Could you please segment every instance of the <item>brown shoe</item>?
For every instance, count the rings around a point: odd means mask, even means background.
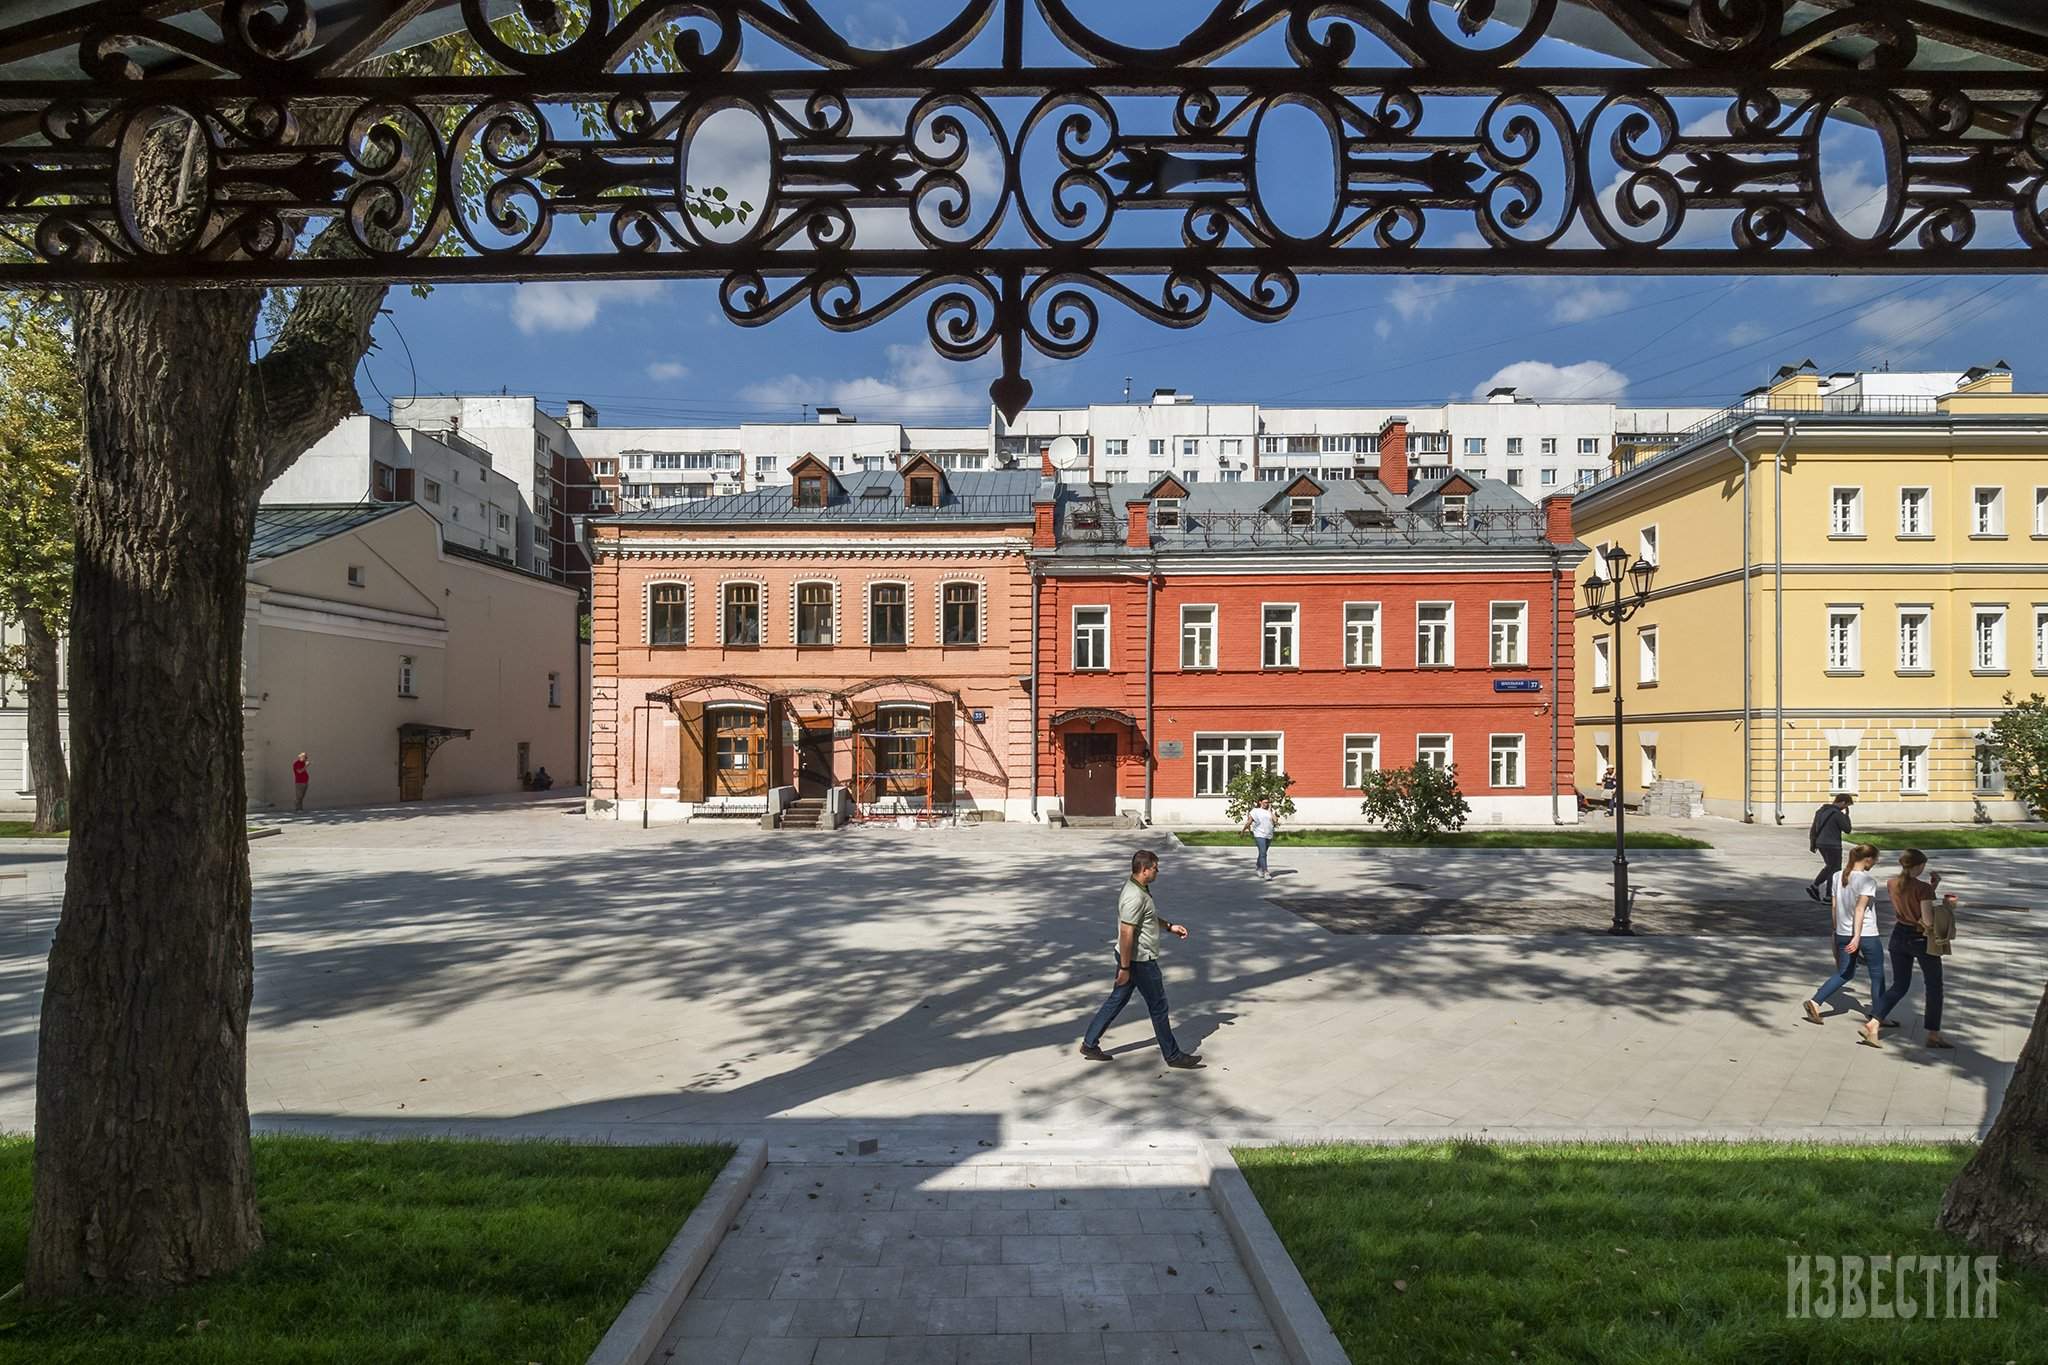
[[[1940,1049],[1953,1049],[1955,1045],[1945,1040],[1938,1031],[1930,1031],[1927,1036],[1926,1044],[1929,1048]]]
[[[1116,1059],[1098,1046],[1092,1046],[1084,1044],[1079,1048],[1079,1054],[1083,1059],[1098,1062],[1112,1062]]]
[[[1813,1000],[1809,999],[1803,1003],[1803,1010],[1808,1020],[1815,1024],[1823,1024],[1824,1020],[1817,1004]]]
[[[1879,1021],[1875,1019],[1868,1019],[1859,1029],[1860,1043],[1875,1048],[1881,1048],[1882,1044],[1879,1035]]]

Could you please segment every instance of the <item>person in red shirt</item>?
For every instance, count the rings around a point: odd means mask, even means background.
[[[295,810],[303,810],[309,783],[309,772],[306,753],[302,752],[294,759],[292,767],[295,790]]]

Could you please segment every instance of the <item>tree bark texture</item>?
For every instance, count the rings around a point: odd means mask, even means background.
[[[1938,1220],[1940,1226],[1977,1248],[2033,1266],[2048,1266],[2048,992],[2044,992],[2029,1038],[2023,1048],[1999,1112],[1983,1144],[1947,1190]]]
[[[58,641],[40,609],[23,601],[17,613],[25,633],[28,754],[35,800],[34,834],[52,834],[64,831],[69,825],[70,788],[63,745],[63,726],[60,720]]]
[[[155,290],[87,294],[76,317],[86,427],[78,506],[71,677],[75,818],[63,908],[51,953],[41,1021],[29,1292],[40,1297],[183,1284],[238,1264],[262,1241],[251,1180],[245,1073],[247,1017],[252,983],[240,678],[245,569],[260,463],[246,349],[259,299],[245,291]]]

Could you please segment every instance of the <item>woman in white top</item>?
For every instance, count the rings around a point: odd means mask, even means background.
[[[1278,815],[1272,808],[1270,799],[1262,797],[1249,813],[1243,828],[1251,834],[1257,851],[1255,870],[1262,879],[1272,879],[1268,861],[1268,851],[1276,831]]]
[[[1850,851],[1843,868],[1830,879],[1834,912],[1834,946],[1837,970],[1803,1006],[1807,1018],[1816,1024],[1823,1023],[1820,1006],[1853,977],[1859,955],[1867,967],[1871,989],[1868,1012],[1872,1020],[1881,1017],[1877,1012],[1885,997],[1884,949],[1879,933],[1875,904],[1878,887],[1871,872],[1880,854],[1874,845],[1855,844]]]

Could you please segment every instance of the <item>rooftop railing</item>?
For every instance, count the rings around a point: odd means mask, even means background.
[[[1810,415],[1887,417],[1936,415],[1939,411],[1939,399],[1934,396],[1842,394],[1758,395],[1724,409],[1678,433],[1674,440],[1657,450],[1645,452],[1592,481],[1591,487],[1674,455],[1696,445],[1735,430],[1747,422],[1765,417]]]

